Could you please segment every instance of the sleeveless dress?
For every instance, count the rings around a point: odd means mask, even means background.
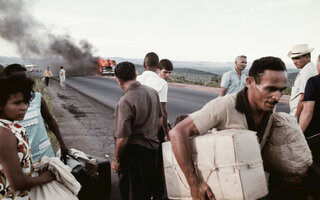
[[[8,120],[0,119],[0,127],[3,127],[8,129],[14,134],[18,141],[17,144],[17,153],[23,173],[31,177],[32,169],[31,152],[30,148],[28,144],[28,140],[25,129],[21,126],[18,124]],[[10,185],[8,180],[4,172],[4,170],[1,164],[0,165],[0,199],[7,200],[31,200],[28,196],[28,192],[27,190],[23,191],[17,191],[13,189]]]
[[[44,123],[41,113],[41,94],[37,92],[35,92],[35,98],[30,102],[29,107],[23,121],[18,121],[19,124],[25,128],[28,134],[29,142],[31,149],[32,159],[33,163],[37,161],[44,156],[53,157],[55,156],[54,152],[51,145],[46,129]]]

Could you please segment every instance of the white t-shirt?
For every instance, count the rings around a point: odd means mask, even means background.
[[[60,79],[65,80],[65,70],[63,69],[61,69],[59,73],[59,75]]]
[[[137,76],[137,81],[138,81],[142,84],[150,87],[154,89],[158,92],[160,98],[160,102],[167,102],[168,85],[166,81],[158,76],[159,75],[152,71],[144,71],[141,75]]]
[[[295,114],[297,110],[298,103],[300,98],[300,94],[305,93],[305,87],[307,82],[309,78],[318,74],[317,69],[312,62],[310,62],[302,68],[296,77],[294,84],[292,87],[290,101],[289,103],[290,107],[290,115],[295,116]]]

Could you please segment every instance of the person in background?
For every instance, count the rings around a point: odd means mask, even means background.
[[[291,90],[291,95],[289,104],[290,108],[290,115],[295,116],[298,120],[299,122],[299,119],[303,106],[302,102],[304,98],[304,96],[306,84],[309,78],[313,76],[317,75],[317,70],[313,63],[311,61],[311,53],[313,50],[313,48],[309,48],[308,44],[298,44],[291,47],[293,48],[288,52],[288,57],[292,59],[294,64],[296,68],[300,70],[295,80]]]
[[[159,77],[165,80],[166,81],[168,81],[168,79],[171,74],[173,70],[173,65],[171,61],[167,59],[163,59],[161,60],[160,60],[157,70]]]
[[[250,70],[249,75],[246,79],[246,87],[236,94],[227,95],[223,97],[214,99],[209,102],[201,109],[191,114],[185,119],[176,125],[169,133],[173,152],[180,167],[185,176],[190,188],[191,194],[193,199],[214,199],[214,195],[207,183],[202,180],[196,175],[196,171],[192,159],[190,147],[189,137],[205,133],[213,128],[220,130],[235,128],[245,130],[256,131],[259,143],[263,144],[266,140],[269,131],[267,128],[271,122],[270,117],[276,105],[279,101],[286,87],[287,78],[286,67],[281,59],[274,57],[264,57],[254,61]]]
[[[12,77],[0,79],[0,199],[5,199],[7,200],[12,199],[26,200],[30,199],[28,196],[28,190],[36,186],[50,182],[56,178],[51,172],[46,170],[42,171],[38,177],[31,177],[32,169],[32,165],[30,148],[28,142],[27,134],[24,128],[14,121],[19,121],[23,119],[27,111],[33,93],[32,88],[34,81],[31,79],[23,76],[21,77],[12,76]]]
[[[166,81],[158,76],[157,74],[157,70],[159,63],[159,58],[157,54],[153,52],[149,52],[151,53],[146,54],[143,65],[145,70],[141,75],[137,76],[137,81],[139,81],[142,85],[146,85],[154,89],[158,92],[160,99],[161,106],[163,111],[163,122],[162,126],[164,134],[163,136],[161,133],[160,131],[158,135],[159,141],[168,141],[169,139],[168,135],[169,129],[167,121],[167,117],[166,106],[167,101],[168,85]]]
[[[64,69],[63,66],[60,66],[59,77],[60,81],[60,85],[62,88],[63,89],[67,88],[66,87],[65,83],[66,79],[66,74]]]
[[[52,76],[52,74],[49,67],[47,67],[47,68],[44,72],[43,76],[45,79],[45,85],[48,86],[49,84],[49,80]]]
[[[151,199],[152,195],[154,174],[155,174],[155,164],[159,142],[157,137],[157,133],[162,123],[162,111],[159,98],[157,91],[149,87],[142,85],[136,79],[136,75],[135,66],[129,62],[122,62],[117,65],[115,69],[115,75],[119,86],[124,92],[117,105],[114,114],[114,134],[116,139],[114,157],[111,167],[114,172],[118,172],[119,176],[119,188],[123,200],[142,200]]]
[[[53,116],[50,112],[47,104],[45,100],[39,92],[35,92],[33,100],[31,101],[27,112],[22,121],[19,121],[19,124],[23,126],[27,131],[31,149],[32,159],[35,162],[42,158],[43,156],[54,157],[55,155],[47,133],[44,122],[48,125],[49,129],[53,132],[59,142],[62,153],[62,156],[64,159],[68,152],[68,149],[65,144],[63,140],[58,126],[56,121]],[[17,76],[28,77],[26,68],[18,64],[11,64],[5,68],[0,76],[2,78],[7,78],[11,76]]]
[[[166,136],[166,134],[163,127],[165,127],[165,123],[166,123],[168,127],[168,131],[169,131],[169,127],[170,125],[168,121],[167,106],[167,102],[161,102],[162,108],[164,115],[164,117],[163,124],[158,133],[158,138],[160,143],[157,155],[157,161],[156,168],[157,166],[157,171],[155,179],[154,198],[155,200],[160,199],[167,199],[166,191],[165,186],[164,170],[163,166],[162,145],[162,144],[165,140],[164,136]],[[157,68],[157,72],[160,78],[161,78],[166,81],[168,81],[168,79],[173,70],[173,65],[171,61],[167,59],[161,59],[159,63]]]
[[[247,57],[243,55],[239,55],[241,56],[237,56],[235,60],[235,68],[223,74],[221,81],[220,97],[221,96],[225,96],[223,95],[237,93],[242,90],[245,86],[246,85],[245,80],[246,80],[246,76],[243,71],[246,68],[247,64]]]
[[[312,77],[307,80],[303,101],[303,108],[300,116],[299,123],[300,126],[305,135],[313,155],[313,159],[315,164],[319,166],[320,162],[320,124],[320,54],[317,60],[317,65],[318,75]]]

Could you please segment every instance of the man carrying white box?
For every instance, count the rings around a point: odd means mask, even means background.
[[[257,131],[257,136],[261,149],[266,144],[270,130],[270,125],[273,121],[272,115],[276,105],[279,101],[286,87],[287,77],[286,69],[285,65],[281,59],[274,57],[264,57],[254,61],[250,70],[249,75],[246,79],[246,88],[236,94],[227,95],[223,97],[215,99],[206,104],[202,109],[193,113],[187,118],[178,124],[169,133],[171,139],[172,149],[176,159],[188,182],[193,199],[215,199],[213,192],[205,181],[196,176],[196,170],[192,160],[191,149],[189,138],[191,136],[203,134],[214,128],[218,130],[233,129]],[[309,157],[312,163],[309,149],[306,149],[306,157]],[[303,145],[306,146],[306,142],[302,141]],[[306,164],[310,166],[310,161]]]

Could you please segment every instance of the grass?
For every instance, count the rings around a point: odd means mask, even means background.
[[[41,78],[37,77],[31,77],[34,79],[35,83],[34,87],[34,91],[41,93],[44,98],[48,104],[49,110],[52,114],[53,116],[53,109],[52,98],[45,89],[45,85]],[[49,128],[45,122],[46,129],[51,143],[54,151],[55,153],[59,149],[59,145],[57,140],[55,136],[51,130]]]

